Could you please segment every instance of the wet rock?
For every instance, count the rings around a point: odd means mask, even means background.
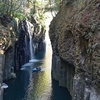
[[[16,78],[16,74],[15,73],[11,73],[11,77],[12,79]]]

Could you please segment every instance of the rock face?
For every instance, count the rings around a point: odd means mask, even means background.
[[[15,45],[14,56],[14,60],[15,70],[19,70],[23,64],[28,63],[26,62],[30,62],[28,61],[31,60],[33,56],[34,55],[40,51],[45,49],[44,36],[45,36],[44,33],[44,29],[40,27],[35,23],[33,23],[33,24],[28,21],[24,20],[22,20],[21,22],[20,20],[18,27],[19,27],[18,30],[19,30],[18,35],[18,41],[16,41]]]
[[[20,21],[18,27],[18,32],[19,30],[18,35],[18,42],[17,40],[15,44],[14,57],[14,64],[15,66],[14,65],[15,71],[20,69],[22,65],[28,62],[30,58],[30,47],[29,42],[30,40],[28,30],[27,22],[24,20],[22,21]],[[31,32],[31,29],[30,30]]]
[[[50,37],[52,45],[53,53],[52,73],[53,78],[59,81],[59,85],[62,86],[67,87],[70,92],[72,96],[73,100],[100,100],[100,70],[99,72],[100,66],[100,60],[99,62],[100,56],[100,30],[100,13],[99,15],[100,9],[100,4],[99,0],[63,0],[61,4],[60,9],[58,13],[54,19],[52,21],[50,25]]]
[[[33,17],[31,18],[31,22],[34,26],[34,31],[33,38],[34,48],[34,52],[35,54],[38,53],[38,52],[46,49],[45,46],[46,48],[45,40],[44,42],[45,38],[45,34],[46,30],[44,25],[40,25],[38,22],[37,23]]]
[[[14,44],[16,40],[16,28],[14,28],[16,24],[14,20],[15,19],[13,19],[10,17],[6,15],[1,15],[0,18],[0,55],[1,53],[4,57],[3,60],[4,64],[2,66],[3,71],[2,69],[3,76],[2,74],[3,80],[9,79],[14,77],[11,75],[14,74],[13,68],[14,66],[13,61],[14,63]]]
[[[39,51],[44,50],[45,50],[45,44],[44,40],[45,34],[45,29],[41,26],[40,26],[36,23],[31,24],[31,23],[25,20],[19,22],[18,27],[15,20],[9,16],[5,15],[1,15],[0,18],[0,100],[2,100],[2,96],[3,90],[1,87],[3,82],[3,80],[7,80],[9,79],[16,78],[16,76],[15,72],[20,69],[21,66],[25,63],[29,62],[31,56],[30,53],[30,36],[31,38],[31,43],[33,48],[34,48],[32,52],[38,53]]]
[[[24,21],[19,21],[18,25],[17,27],[17,22],[12,18],[9,16],[5,15],[1,15],[0,18],[0,54],[3,54],[4,56],[4,66],[2,66],[3,68],[3,80],[12,79],[10,78],[14,78],[17,76],[13,73],[17,71],[15,70],[19,70],[22,65],[26,63],[30,60],[30,42],[29,44],[30,40],[30,34],[32,38],[32,42],[34,45],[33,44],[34,49],[33,52],[37,52],[36,53],[40,51],[45,49],[44,36],[45,38],[45,30],[41,25],[41,27],[36,23],[31,24],[30,22],[23,20]]]

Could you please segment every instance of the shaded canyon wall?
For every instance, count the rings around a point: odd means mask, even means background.
[[[0,15],[0,53],[4,56],[3,60],[4,64],[2,66],[3,71],[2,69],[3,72],[1,73],[3,73],[2,78],[3,80],[10,79],[14,76],[15,76],[13,69],[14,65],[14,44],[16,40],[16,37],[17,27],[16,27],[17,25],[15,20],[9,16],[5,15]]]
[[[50,29],[49,33],[53,51],[52,68],[52,74],[53,78],[59,81],[59,85],[62,86],[67,87],[71,94],[73,98],[73,100],[100,100],[100,70],[99,72],[100,66],[100,19],[100,13],[99,15],[100,9],[100,4],[99,0],[63,0],[60,6],[60,8],[58,14],[53,19],[50,25]]]

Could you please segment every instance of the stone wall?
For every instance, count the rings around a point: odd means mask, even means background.
[[[100,13],[99,15],[100,9],[100,5],[99,0],[63,0],[63,2],[61,4],[60,9],[58,13],[54,19],[52,21],[50,25],[50,37],[52,45],[53,51],[53,57],[54,61],[52,67],[53,78],[59,81],[59,82],[59,86],[60,84],[63,86],[67,87],[71,94],[73,98],[73,100],[99,100],[100,98],[100,70],[99,72],[100,66],[100,60],[99,62],[100,56],[99,57],[100,49],[100,17],[99,19]],[[71,87],[66,84],[65,84],[67,80],[68,82],[66,83],[72,84]],[[67,79],[66,77],[67,76],[63,73],[67,73],[69,75]],[[66,70],[66,67],[68,67],[68,70]],[[65,83],[61,83],[60,81],[62,81]],[[62,60],[65,62],[64,64],[62,61]],[[60,76],[59,75],[59,74],[63,76],[62,77]],[[70,79],[69,81],[70,77],[72,77],[71,80]],[[69,65],[69,66],[67,65],[68,63]],[[72,67],[73,65],[74,67],[74,68]],[[57,61],[56,59],[57,57]],[[75,71],[74,69],[75,67]]]

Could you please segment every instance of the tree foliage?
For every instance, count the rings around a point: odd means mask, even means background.
[[[20,0],[0,0],[0,13],[2,14],[6,14],[12,16],[14,15],[14,12],[19,10],[22,4],[22,1]]]
[[[61,1],[62,0],[0,0],[0,14],[5,14],[13,17],[17,17],[19,19],[28,18],[29,16],[33,16],[38,20],[40,20],[40,23],[44,23],[42,22],[44,19],[44,14],[46,11],[57,12],[59,9],[59,5]]]

